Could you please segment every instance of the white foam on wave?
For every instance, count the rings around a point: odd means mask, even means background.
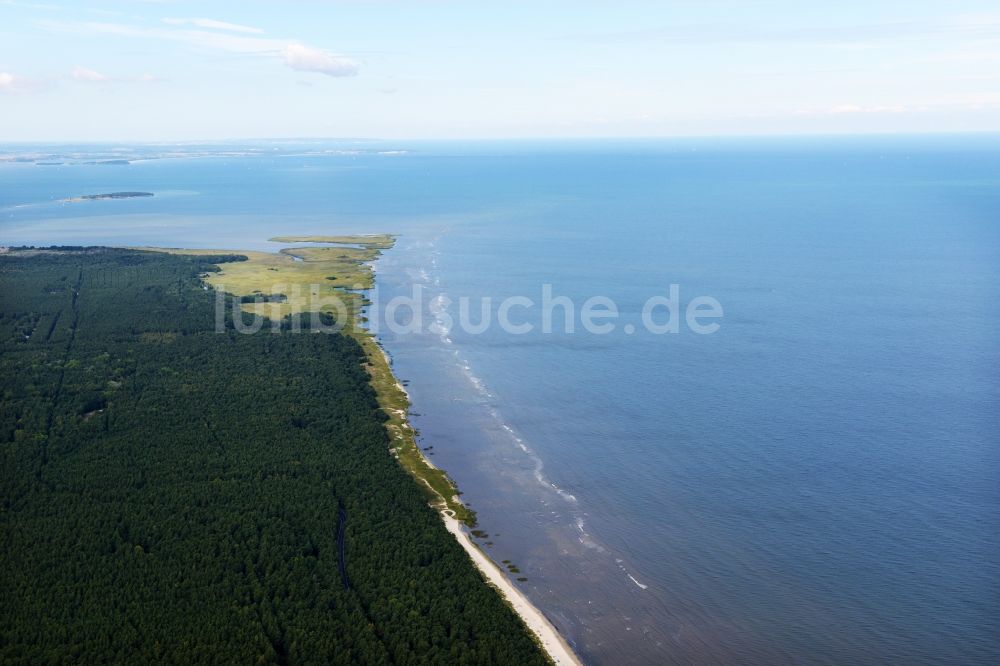
[[[438,294],[429,302],[428,307],[429,311],[437,318],[441,317],[446,313],[448,297],[443,292]]]
[[[432,285],[436,287],[440,287],[441,283],[440,277],[437,271],[438,267],[437,254],[435,253],[431,258],[429,263],[432,271],[434,273],[433,277],[431,281]]]
[[[446,345],[450,345],[454,342],[450,336],[451,324],[447,320],[447,305],[448,297],[443,292],[436,295],[428,304],[428,311],[435,320],[427,327],[430,332],[439,336],[440,340]]]
[[[514,445],[531,460],[533,477],[539,485],[558,496],[562,501],[574,507],[579,505],[578,498],[549,479],[544,472],[544,463],[512,425],[506,421],[498,408],[490,404],[495,397],[483,380],[475,373],[471,364],[460,351],[452,346],[453,342],[448,335],[446,316],[446,303],[447,297],[442,291],[429,301],[427,308],[434,320],[428,329],[438,336],[444,344],[448,345],[458,367],[466,379],[480,397],[489,401],[486,405],[490,416],[499,429],[503,431]],[[579,541],[585,548],[603,553],[607,550],[596,542],[586,530],[583,517],[576,516],[575,521]],[[550,514],[557,519],[562,514],[554,509]]]
[[[504,420],[498,409],[491,407],[490,413],[496,423],[509,435],[516,446],[530,458],[533,464],[533,476],[539,484],[554,491],[560,497],[570,503],[577,504],[578,500],[573,494],[566,491],[547,478],[544,472],[544,464],[541,459],[516,432],[513,427]]]
[[[648,589],[649,586],[638,581],[625,567],[623,563],[623,560],[619,558],[615,558],[615,562],[620,570],[625,573],[628,578],[636,585],[642,590]]]
[[[480,394],[485,397],[490,398],[494,397],[492,393],[487,389],[483,381],[476,375],[472,371],[470,367],[467,364],[463,366],[463,370],[466,377],[476,390]]]
[[[604,547],[597,543],[586,530],[584,520],[582,517],[576,517],[575,525],[580,534],[578,538],[579,542],[585,547],[596,551],[602,553],[606,552]]]
[[[576,531],[576,539],[582,547],[603,557],[611,554],[586,529],[585,515],[579,507],[579,500],[575,495],[560,487],[546,476],[543,461],[513,426],[504,419],[503,415],[495,405],[495,395],[491,393],[483,379],[476,374],[471,364],[464,356],[461,344],[456,347],[449,335],[446,302],[448,298],[444,292],[435,289],[438,293],[427,303],[427,311],[433,319],[427,330],[436,335],[451,353],[457,367],[482,401],[495,424],[531,462],[531,472],[535,481],[549,492],[539,497],[549,516],[546,520],[557,521]],[[438,275],[438,260],[433,243],[421,246],[431,250],[429,259],[425,259],[427,268],[409,271],[411,279],[438,287],[442,282]],[[650,586],[643,583],[625,568],[622,558],[614,558],[615,564],[633,585],[646,591]],[[560,499],[552,501],[550,492]],[[558,506],[566,507],[565,511]]]
[[[642,590],[648,589],[648,585],[641,583],[637,580],[630,574],[626,574],[639,588],[644,589]]]

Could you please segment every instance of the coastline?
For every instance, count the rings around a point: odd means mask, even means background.
[[[568,642],[542,612],[510,581],[505,573],[470,539],[468,534],[459,521],[442,510],[440,514],[447,528],[466,551],[487,582],[497,590],[535,637],[545,652],[556,665],[581,665],[582,663],[573,651]]]
[[[233,250],[189,250],[178,248],[139,247],[134,249],[182,254],[240,254],[248,257],[248,261],[226,265],[220,272],[202,276],[203,281],[214,289],[239,297],[271,292],[278,271],[286,281],[292,276],[292,286],[303,285],[332,270],[339,276],[332,285],[350,304],[350,316],[342,333],[355,339],[364,351],[371,385],[387,418],[384,423],[391,445],[390,452],[410,475],[427,490],[428,502],[438,513],[446,528],[466,552],[489,586],[494,588],[512,609],[552,662],[560,666],[582,664],[567,641],[547,618],[508,577],[506,573],[473,542],[466,529],[476,525],[475,514],[461,502],[457,487],[444,471],[434,465],[416,444],[415,432],[408,420],[410,402],[407,392],[392,370],[388,354],[364,325],[363,308],[367,301],[355,291],[374,288],[375,277],[374,262],[383,250],[393,247],[396,238],[391,235],[353,236],[284,236],[271,239],[277,242],[312,242],[329,243],[331,248],[342,248],[346,245],[362,246],[346,256],[341,253],[335,261],[325,258],[321,248],[286,248],[277,253]],[[246,312],[279,319],[288,314],[310,311],[303,299],[295,297],[276,302],[244,302],[240,307]]]
[[[579,666],[583,665],[567,641],[538,607],[533,604],[522,591],[511,582],[506,573],[473,542],[468,533],[467,528],[476,524],[473,512],[471,521],[457,518],[453,508],[455,504],[465,508],[456,494],[449,498],[443,497],[424,476],[414,475],[416,479],[422,480],[439,499],[432,503],[448,530],[465,551],[483,576],[486,583],[496,589],[538,642],[553,663],[559,666],[570,665]],[[413,436],[414,431],[408,420],[409,397],[402,384],[392,371],[388,354],[372,333],[362,326],[361,315],[358,310],[355,314],[355,336],[364,338],[362,345],[369,357],[369,363],[378,368],[383,368],[391,380],[391,386],[405,399],[405,405],[395,410],[386,424],[392,438],[402,435],[412,441],[412,450],[421,463],[431,470],[435,470],[445,477],[453,490],[457,493],[457,489],[452,481],[423,454]],[[393,416],[398,417],[402,422],[395,427]],[[373,265],[371,273],[376,274]]]
[[[554,664],[558,666],[570,665],[581,666],[581,662],[568,642],[538,607],[533,604],[522,591],[515,586],[501,568],[473,542],[467,530],[467,525],[455,517],[453,511],[439,501],[434,506],[447,529],[466,552],[488,584],[496,589],[522,621]],[[388,368],[388,355],[379,343],[368,332],[369,339],[375,344]],[[439,469],[421,453],[420,458],[429,468]],[[405,428],[412,432],[404,411],[402,415]],[[405,394],[405,390],[394,375],[399,390]]]

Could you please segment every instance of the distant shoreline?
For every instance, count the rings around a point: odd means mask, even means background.
[[[136,191],[124,191],[118,192],[83,195],[69,198],[61,199],[60,202],[74,202],[103,200],[111,200],[137,198],[153,197],[155,193]]]

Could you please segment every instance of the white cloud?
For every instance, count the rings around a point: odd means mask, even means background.
[[[334,56],[322,50],[309,47],[295,43],[287,45],[283,50],[282,54],[285,64],[289,67],[296,70],[317,72],[336,77],[357,75],[358,65],[355,61],[345,58]]]
[[[80,66],[76,66],[72,72],[72,76],[76,81],[93,82],[100,82],[109,80],[106,76],[94,70]]]
[[[33,87],[33,84],[21,77],[5,71],[0,71],[0,94],[13,94],[26,92]]]
[[[320,73],[335,77],[353,76],[358,73],[359,64],[350,58],[334,55],[324,50],[304,45],[291,40],[211,31],[202,29],[152,28],[120,23],[96,22],[67,22],[41,21],[41,25],[52,31],[80,34],[105,34],[144,39],[160,39],[184,43],[194,46],[241,54],[280,57],[285,65],[295,70]]]
[[[264,32],[262,29],[253,27],[205,18],[163,18],[162,22],[172,25],[192,25],[201,28],[228,31],[242,33],[260,34]]]

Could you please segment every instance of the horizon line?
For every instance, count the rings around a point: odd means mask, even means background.
[[[112,144],[131,145],[177,145],[186,144],[199,145],[217,143],[292,142],[296,141],[377,143],[400,142],[426,142],[449,143],[476,142],[572,142],[595,141],[650,141],[700,139],[799,139],[822,138],[889,138],[912,137],[985,136],[1000,135],[1000,129],[985,130],[949,130],[889,132],[885,131],[822,132],[810,133],[770,133],[748,134],[725,133],[604,136],[508,136],[500,137],[482,136],[460,137],[405,137],[291,136],[166,139],[24,139],[10,140],[0,139],[0,146],[35,145],[108,145]]]

